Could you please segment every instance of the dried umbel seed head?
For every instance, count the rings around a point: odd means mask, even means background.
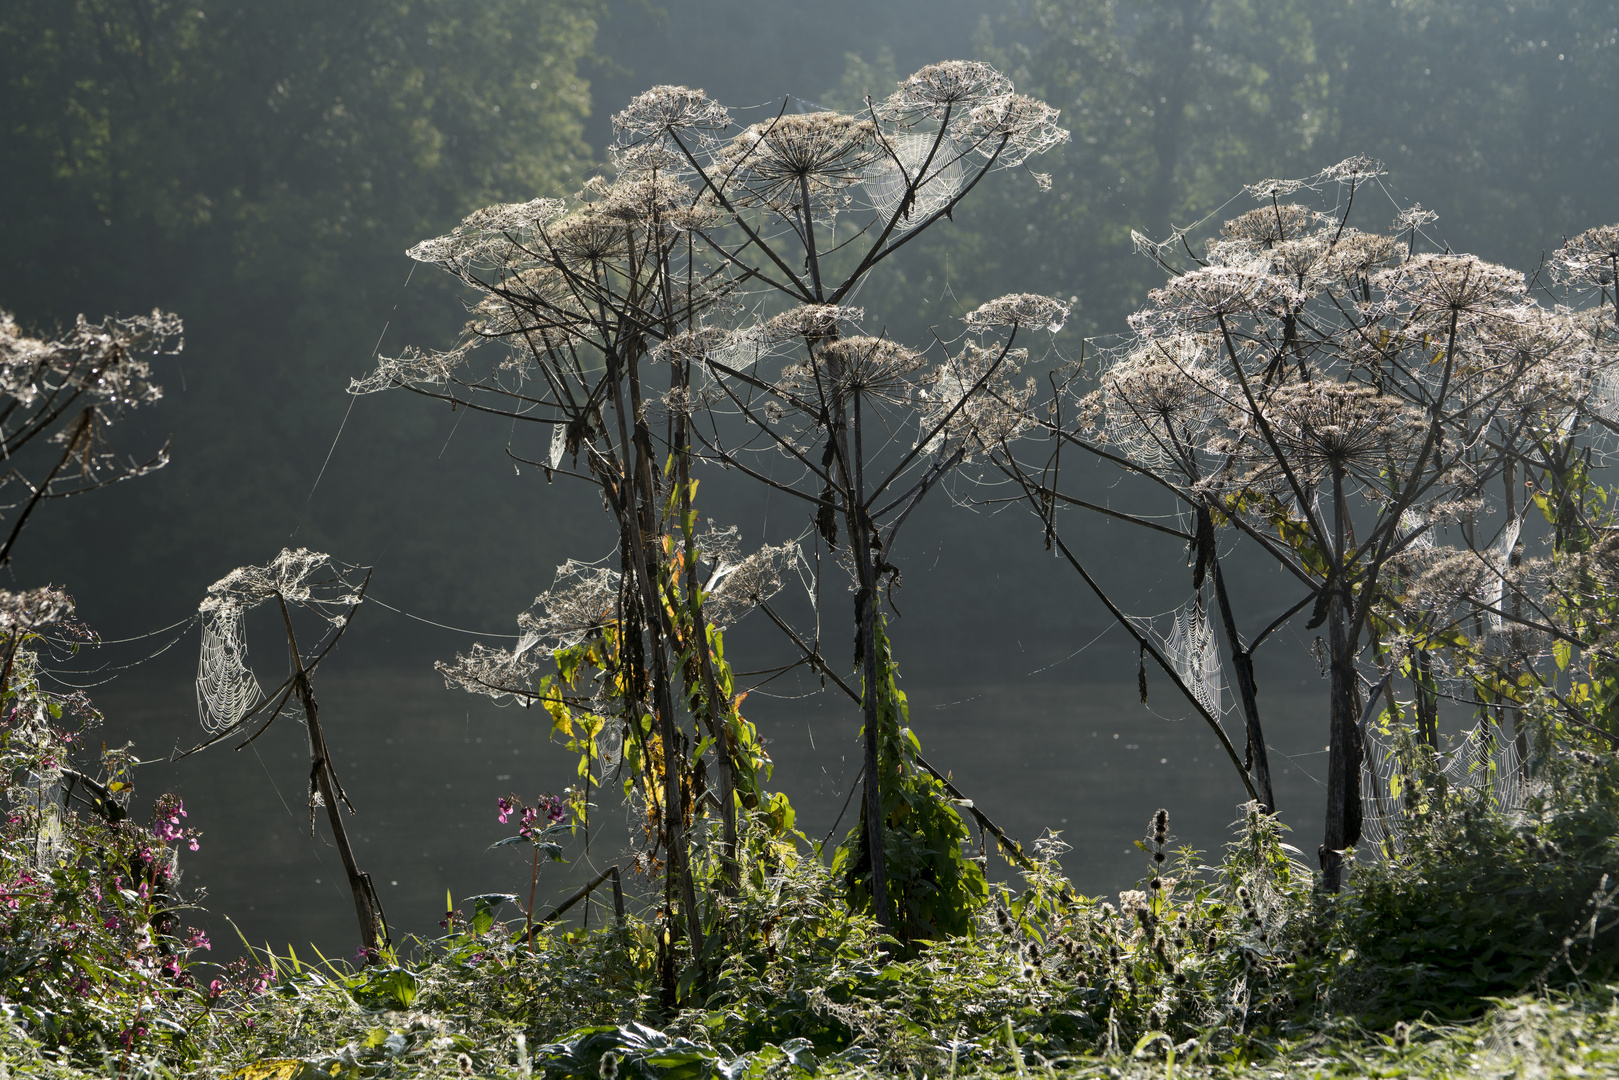
[[[1395,397],[1379,395],[1373,387],[1319,379],[1306,383],[1294,383],[1277,389],[1261,407],[1272,437],[1295,470],[1314,476],[1382,467],[1389,457],[1418,442],[1423,430],[1421,417]],[[1267,447],[1258,450],[1262,458],[1268,458],[1271,452]]]
[[[1257,200],[1264,202],[1274,202],[1280,198],[1294,193],[1307,186],[1306,180],[1267,178],[1254,184],[1244,185],[1244,191]]]
[[[922,428],[933,435],[934,444],[961,439],[966,445],[967,461],[976,449],[993,450],[1015,437],[1032,423],[1027,407],[1037,390],[1033,379],[1026,379],[1020,387],[1015,378],[1027,358],[1027,350],[980,346],[966,341],[961,352],[946,359],[921,378]]]
[[[618,571],[608,567],[598,567],[570,559],[557,568],[552,588],[538,597],[531,609],[519,616],[518,623],[521,630],[535,635],[553,648],[563,648],[578,644],[592,633],[605,627],[616,620],[621,578]]]
[[[963,318],[969,329],[980,332],[998,326],[1043,328],[1054,333],[1060,330],[1068,317],[1070,305],[1043,295],[1025,293],[1007,295],[985,303]]]
[[[715,224],[719,216],[717,209],[710,204],[694,200],[691,190],[671,176],[643,171],[622,175],[615,182],[586,185],[591,198],[590,210],[604,219],[643,229],[654,228],[665,231],[683,232]]]
[[[855,325],[864,320],[865,312],[863,308],[834,305],[809,304],[799,306],[771,318],[763,324],[762,333],[766,342],[773,343],[803,338],[819,339],[837,334],[840,328]]]
[[[1310,287],[1314,286],[1329,272],[1330,264],[1329,259],[1333,249],[1330,234],[1316,233],[1276,243],[1269,251],[1269,260],[1271,271]]]
[[[970,112],[973,108],[1013,93],[1012,81],[989,65],[981,62],[956,60],[928,65],[900,83],[899,90],[884,103],[885,110],[894,115],[909,115],[941,120],[947,113],[957,115]]]
[[[628,235],[621,222],[601,214],[592,209],[566,218],[546,230],[545,236],[558,263],[567,268],[583,267],[621,257],[626,254],[626,239]]]
[[[741,204],[762,206],[796,218],[801,211],[805,192],[815,213],[839,207],[848,187],[863,180],[867,169],[880,152],[872,122],[832,112],[784,115],[749,127],[725,145],[716,156],[713,166],[717,181]]]
[[[741,335],[736,331],[721,326],[699,326],[672,335],[649,354],[653,362],[665,361],[678,362],[701,361],[733,349],[739,342]]]
[[[313,603],[349,607],[359,603],[358,593],[344,588],[322,589],[328,579],[341,578],[328,555],[304,548],[284,549],[266,566],[239,567],[209,587],[209,596],[198,606],[201,614],[223,616],[232,611],[245,611],[276,597],[289,604]],[[322,581],[315,581],[315,574],[327,570]]]
[[[1059,111],[1037,99],[1022,94],[1011,94],[976,107],[971,112],[965,134],[980,155],[994,160],[1000,167],[1009,168],[1024,164],[1028,159],[1070,141],[1070,132],[1058,125]],[[1050,175],[1035,173],[1034,178],[1042,191],[1051,189]]]
[[[750,610],[772,598],[783,586],[785,576],[802,559],[796,542],[789,541],[781,545],[767,545],[739,561],[721,569],[722,575],[717,585],[711,583],[711,591],[705,605],[706,618],[717,627],[724,628],[734,623]]]
[[[1365,155],[1354,155],[1326,169],[1320,174],[1322,179],[1348,184],[1358,184],[1384,175],[1388,172],[1381,161]]]
[[[1438,214],[1424,208],[1418,203],[1413,203],[1398,214],[1391,225],[1393,229],[1400,232],[1405,232],[1421,228],[1438,221]]]
[[[406,255],[414,261],[439,265],[453,273],[461,274],[471,269],[504,267],[523,262],[531,256],[523,250],[524,241],[537,230],[566,212],[568,204],[564,200],[541,198],[522,203],[497,204],[479,210],[468,216],[451,233],[418,243],[407,250]]]
[[[1329,250],[1326,264],[1328,274],[1338,278],[1351,279],[1369,275],[1387,265],[1396,257],[1396,241],[1391,237],[1346,229]]]
[[[1567,242],[1553,254],[1553,266],[1559,280],[1578,285],[1613,285],[1619,265],[1619,224],[1611,224],[1586,230]]]
[[[1379,272],[1372,284],[1384,292],[1394,306],[1443,315],[1484,314],[1519,300],[1525,291],[1525,280],[1521,273],[1480,259],[1470,254],[1427,254],[1416,255],[1395,267]]]
[[[1100,428],[1103,439],[1134,461],[1160,474],[1172,471],[1194,481],[1205,473],[1198,454],[1212,430],[1217,430],[1239,392],[1208,362],[1210,342],[1189,333],[1149,334],[1123,358],[1105,368],[1098,377],[1098,388],[1081,402],[1081,419],[1088,426]]]
[[[626,108],[612,117],[613,128],[629,136],[644,136],[666,131],[693,128],[723,128],[730,124],[730,116],[725,108],[709,98],[703,90],[663,84],[652,88],[635,97]]]
[[[782,372],[781,384],[784,389],[805,391],[839,389],[902,404],[910,399],[913,388],[913,378],[926,364],[926,358],[921,354],[887,338],[857,336],[838,339],[818,346],[813,351],[814,371],[806,364],[793,365]]]
[[[1302,236],[1311,230],[1317,219],[1315,212],[1304,206],[1295,204],[1282,204],[1256,208],[1224,223],[1221,227],[1221,235],[1229,240],[1243,241],[1269,249],[1281,242]]]
[[[1280,283],[1266,273],[1262,263],[1249,262],[1239,265],[1211,266],[1179,275],[1160,288],[1148,293],[1154,307],[1130,317],[1131,326],[1141,332],[1159,325],[1194,328],[1215,326],[1222,321],[1264,310],[1279,293]]]
[[[11,641],[19,640],[19,635],[57,623],[71,616],[75,609],[75,602],[71,596],[55,588],[47,586],[19,592],[0,590],[0,635]]]

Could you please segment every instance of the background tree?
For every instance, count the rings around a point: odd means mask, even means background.
[[[88,298],[123,312],[148,310],[159,301],[188,314],[193,361],[170,376],[171,405],[164,418],[175,437],[180,466],[127,507],[149,521],[128,555],[155,577],[208,585],[203,567],[247,563],[295,518],[316,529],[333,550],[376,553],[387,540],[388,505],[411,505],[408,489],[369,466],[442,425],[361,410],[344,438],[362,473],[326,477],[348,510],[333,522],[310,496],[346,409],[330,390],[364,367],[382,332],[412,336],[459,319],[455,300],[437,280],[401,293],[409,271],[402,249],[481,204],[562,187],[590,158],[580,136],[590,97],[576,66],[590,54],[593,7],[548,0],[364,2],[337,9],[321,4],[22,2],[0,12],[0,83],[11,163],[0,178],[0,228],[9,239],[0,292],[26,326],[63,322]],[[405,529],[393,550],[421,563],[434,558],[416,529]],[[131,588],[126,580],[85,583],[107,599]]]

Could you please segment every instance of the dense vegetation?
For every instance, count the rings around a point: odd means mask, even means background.
[[[1183,122],[1196,101],[1280,102],[1275,72],[1196,60],[1261,13],[1190,2],[1137,13],[1035,6],[1040,43],[1008,50],[1017,79],[981,62],[932,63],[865,101],[739,116],[699,89],[658,85],[613,115],[609,167],[569,194],[493,203],[408,254],[447,275],[471,314],[459,333],[380,353],[350,394],[404,390],[509,430],[503,463],[592,491],[613,556],[564,563],[507,648],[478,645],[438,667],[452,687],[537,708],[578,766],[565,792],[490,796],[532,863],[527,890],[447,900],[438,938],[393,926],[345,836],[343,788],[320,727],[315,672],[367,599],[370,573],[303,547],[227,573],[207,590],[197,688],[207,746],[250,743],[284,715],[308,732],[310,831],[324,807],[353,892],[360,946],[350,959],[256,949],[219,968],[187,916],[179,862],[205,840],[173,794],[139,812],[131,747],[90,749],[99,716],[87,697],[52,690],[51,664],[93,638],[59,588],[0,593],[6,806],[0,886],[0,1064],[23,1075],[88,1074],[707,1076],[1015,1072],[1435,1071],[1606,1067],[1618,1054],[1619,807],[1616,516],[1601,454],[1618,421],[1619,225],[1567,237],[1528,275],[1449,248],[1370,156],[1247,185],[1219,229],[1130,236],[1158,288],[1133,293],[1127,335],[1066,345],[1075,293],[1003,291],[1016,275],[981,257],[961,316],[913,327],[911,274],[952,247],[1023,232],[1028,199],[1063,200],[1059,155],[1103,144],[1096,117],[1134,128],[1129,95],[1153,85],[1172,120],[1109,136],[1108,153],[1151,155],[1142,196],[1156,217],[1223,176],[1181,177]],[[1224,853],[1178,849],[1166,809],[1145,824],[1140,889],[1094,898],[1063,869],[1058,835],[1020,847],[928,760],[898,673],[909,630],[893,602],[918,506],[941,493],[1028,510],[1028,540],[1084,582],[1137,649],[1142,698],[1150,659],[1229,759],[1239,817]],[[354,235],[420,226],[466,196],[483,203],[583,167],[577,61],[590,28],[564,19],[556,41],[510,52],[535,6],[514,3],[466,21],[452,5],[390,6],[297,22],[301,75],[276,81],[272,114],[320,121],[247,134],[233,159],[180,155],[134,222],[229,266],[204,286],[271,294],[284,317],[301,289],[342,293],[342,259],[254,258],[302,227],[355,254]],[[13,83],[70,118],[18,129],[37,165],[111,214],[166,130],[188,151],[227,139],[150,96],[223,95],[265,73],[219,60],[284,26],[258,9],[140,8],[128,31],[90,6],[22,8],[2,28],[27,69]],[[131,410],[159,399],[150,357],[178,350],[179,320],[160,312],[37,334],[0,322],[9,560],[44,501],[142,478],[167,460],[114,453]],[[862,716],[861,795],[838,844],[800,833],[725,643],[744,617],[788,656],[759,677],[806,669]],[[1272,787],[1253,655],[1292,617],[1313,633],[1324,683],[1326,833],[1313,857],[1291,844]],[[1188,599],[1168,619],[1140,615],[1087,569],[1101,556],[1073,524],[1093,514],[1165,544]],[[550,913],[535,891],[542,861],[566,858],[621,803],[636,827],[619,863]],[[706,519],[713,487],[759,486],[795,508],[774,543]],[[259,606],[280,617],[292,670],[267,693],[248,664],[241,625]],[[1292,607],[1276,620],[1226,572],[1237,548],[1280,564]],[[530,146],[455,125],[454,85],[476,108],[559,126]],[[1076,121],[1027,93],[1081,38],[1102,60],[1077,66]],[[1140,507],[1100,503],[1070,479],[1079,460],[1148,491]],[[1354,23],[1268,38],[1354,50]],[[88,41],[120,88],[71,74]],[[369,64],[329,67],[325,41],[370,48]],[[49,205],[38,182],[33,227],[85,219]],[[465,136],[490,156],[476,168],[444,147]],[[407,157],[365,177],[371,143]],[[1117,55],[1128,58],[1112,83],[1088,84]],[[263,146],[289,178],[265,185]],[[856,59],[837,95],[876,69]]]

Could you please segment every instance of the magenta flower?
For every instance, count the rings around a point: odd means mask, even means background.
[[[506,797],[502,797],[497,800],[498,814],[498,819],[501,824],[507,823],[509,816],[516,811],[516,806],[512,800]]]

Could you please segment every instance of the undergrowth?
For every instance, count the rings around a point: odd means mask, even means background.
[[[1351,890],[1329,899],[1274,819],[1248,806],[1218,862],[1174,846],[1167,813],[1154,814],[1144,838],[1141,888],[1109,898],[1079,896],[1060,868],[1061,840],[1044,837],[1015,885],[996,886],[966,933],[917,945],[912,958],[880,962],[884,942],[870,914],[850,910],[841,883],[817,857],[787,855],[706,912],[724,962],[696,972],[678,1010],[659,1006],[654,925],[633,915],[591,933],[549,925],[527,942],[522,920],[502,921],[504,896],[477,897],[447,916],[442,937],[411,941],[373,965],[264,951],[213,978],[176,930],[179,901],[91,893],[97,876],[74,868],[130,857],[111,838],[127,834],[145,845],[164,832],[62,817],[57,866],[39,871],[51,885],[10,906],[0,1058],[13,1075],[231,1075],[249,1078],[430,1076],[731,1077],[1059,1072],[1066,1075],[1457,1075],[1486,1068],[1507,1076],[1619,1067],[1619,999],[1612,980],[1615,954],[1614,764],[1583,754],[1557,760],[1523,810],[1508,817],[1428,776],[1404,853],[1358,866]],[[66,929],[95,902],[110,914],[99,933]]]

